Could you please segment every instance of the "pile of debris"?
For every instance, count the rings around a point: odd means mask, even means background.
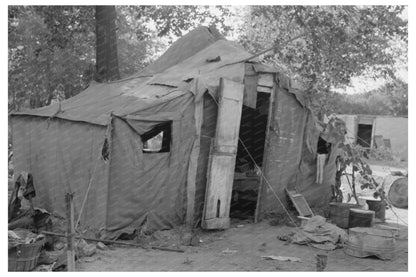
[[[67,230],[67,222],[65,218],[56,214],[52,214],[44,209],[34,207],[32,200],[36,195],[32,174],[23,171],[17,178],[12,191],[9,196],[8,219],[8,243],[9,265],[9,271],[56,271],[65,269],[67,265],[67,239],[64,237]],[[75,258],[92,257],[98,250],[107,250],[108,248],[103,242],[93,243],[87,243],[82,237],[75,240]],[[63,236],[55,236],[49,234],[63,234]]]
[[[341,248],[348,238],[348,235],[346,231],[330,223],[328,223],[324,217],[318,215],[310,218],[303,227],[298,228],[294,231],[287,235],[281,236],[277,236],[280,240],[302,245],[310,245],[316,248],[323,250],[333,250],[337,248]]]
[[[322,250],[329,251],[339,248],[344,248],[344,252],[349,255],[356,257],[362,257],[375,256],[384,260],[388,260],[395,259],[397,250],[395,240],[398,235],[397,228],[393,228],[388,226],[375,224],[375,218],[378,217],[379,221],[384,222],[384,212],[382,212],[372,204],[375,207],[370,207],[371,201],[367,199],[368,207],[374,209],[365,209],[361,204],[339,203],[330,203],[330,223],[323,217],[319,215],[315,216],[307,203],[301,194],[291,191],[286,191],[294,207],[300,215],[298,218],[302,220],[301,227],[296,229],[287,235],[278,236],[278,239],[292,243],[303,245],[308,245]],[[378,201],[380,205],[383,206],[383,201]]]
[[[45,236],[41,234],[36,234],[25,229],[22,229],[18,228],[20,229],[10,230],[8,232],[8,249],[10,249],[19,245],[23,245],[30,244],[43,240]]]
[[[44,236],[36,234],[24,229],[20,229],[12,231],[9,230],[8,235],[8,263],[9,271],[28,271],[33,270],[37,263],[39,256],[40,250],[44,243]]]

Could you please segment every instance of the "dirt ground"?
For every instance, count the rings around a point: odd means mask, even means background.
[[[167,252],[158,250],[149,250],[132,247],[111,247],[107,250],[99,250],[93,257],[83,258],[77,262],[77,271],[316,271],[316,254],[326,254],[328,258],[325,271],[408,271],[408,210],[396,209],[388,209],[386,213],[386,225],[399,228],[399,236],[396,241],[396,259],[387,261],[381,260],[375,257],[361,258],[353,257],[345,254],[343,249],[338,249],[331,251],[324,251],[309,246],[293,244],[279,240],[276,236],[281,236],[292,232],[295,228],[284,225],[273,226],[266,221],[255,224],[247,221],[233,220],[230,229],[222,231],[201,231],[198,235],[200,242],[198,246],[186,246],[180,245],[179,230],[162,231],[158,233],[156,245],[168,247],[179,247],[186,251],[182,253]],[[284,256],[300,258],[301,262],[268,260],[261,256]],[[391,170],[397,170],[397,168],[382,166],[374,166],[373,170],[383,177]]]
[[[323,251],[309,246],[292,244],[280,240],[276,237],[294,232],[294,227],[290,227],[283,224],[275,226],[266,221],[255,224],[248,221],[232,220],[231,228],[223,231],[206,231],[200,230],[198,236],[200,243],[196,246],[183,246],[180,242],[180,230],[158,231],[152,244],[167,247],[179,247],[186,251],[182,253],[168,252],[157,250],[148,250],[136,247],[122,246],[111,246],[106,250],[99,250],[91,257],[84,257],[76,262],[76,271],[92,272],[103,271],[240,271],[316,271],[316,254],[326,254],[328,258],[325,271],[408,271],[408,210],[396,209],[388,209],[386,213],[386,225],[400,228],[399,237],[396,241],[397,256],[394,260],[384,261],[374,257],[358,258],[345,254],[343,249],[337,249],[333,251]],[[381,165],[372,165],[374,174],[383,177],[393,170],[403,170],[402,166],[398,168]],[[279,256],[285,256],[299,258],[301,262],[268,260],[261,257],[270,255]],[[9,183],[9,192],[12,187]],[[363,195],[368,194],[362,191]]]
[[[249,223],[244,223],[240,221],[232,223],[232,228],[224,231],[206,232],[200,232],[201,243],[197,246],[180,246],[186,253],[178,253],[129,247],[115,247],[104,251],[100,251],[92,257],[82,259],[77,262],[77,270],[82,271],[316,271],[316,260],[315,255],[323,253],[328,256],[326,271],[408,271],[408,264],[407,226],[401,225],[399,239],[396,240],[397,256],[395,260],[383,261],[374,257],[362,258],[353,257],[344,253],[343,249],[338,249],[326,252],[309,246],[292,244],[279,240],[276,236],[290,233],[295,228],[287,226],[272,226],[265,221],[257,224]],[[268,260],[261,257],[270,255],[279,256],[287,256],[301,258],[300,262]]]

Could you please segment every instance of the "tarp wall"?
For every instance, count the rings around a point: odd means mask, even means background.
[[[321,131],[316,125],[316,121],[310,109],[306,108],[303,102],[300,102],[297,95],[289,93],[287,89],[278,86],[275,93],[274,105],[272,113],[272,118],[266,152],[266,163],[263,169],[267,180],[263,180],[258,213],[260,219],[265,216],[272,214],[284,213],[284,209],[276,198],[272,190],[273,189],[286,207],[287,203],[287,197],[284,188],[295,189],[305,197],[311,207],[317,209],[327,205],[331,197],[331,186],[335,180],[335,160],[338,153],[338,143],[332,146],[331,151],[324,168],[323,184],[317,185],[316,180],[317,169],[316,162],[316,150],[319,136]],[[272,189],[267,185],[268,181]]]
[[[336,165],[335,162],[336,158],[339,154],[339,143],[332,145],[324,167],[323,178],[322,184],[318,184],[316,181],[317,171],[317,157],[316,152],[311,151],[307,145],[307,138],[305,135],[304,141],[301,161],[299,169],[299,180],[296,186],[297,191],[303,195],[307,201],[309,205],[315,209],[327,208],[332,196],[332,191],[331,186],[335,184]],[[309,143],[317,145],[319,136],[319,132],[315,133],[309,133]]]
[[[153,230],[170,228],[183,222],[186,211],[186,181],[189,157],[192,145],[195,138],[195,130],[193,96],[190,92],[189,94],[166,104],[163,111],[169,115],[168,111],[178,111],[177,107],[181,107],[183,112],[173,117],[168,116],[166,120],[172,119],[172,135],[170,152],[164,153],[143,153],[143,145],[140,135],[149,130],[158,123],[164,122],[163,117],[155,122],[149,115],[149,120],[126,120],[116,117],[113,121],[113,130],[111,156],[110,176],[108,200],[107,230],[114,237],[121,232],[131,232],[146,223],[146,228]]]
[[[65,195],[70,192],[74,193],[75,215],[77,219],[89,183],[96,165],[96,169],[81,220],[81,225],[87,225],[94,228],[104,227],[107,208],[107,193],[108,163],[101,159],[101,152],[107,128],[101,126],[58,119],[52,119],[30,116],[12,116],[13,144],[14,153],[13,160],[16,175],[25,170],[33,174],[36,196],[33,200],[35,206],[57,213],[61,216],[65,216]]]
[[[266,149],[266,158],[265,175],[270,185],[284,203],[286,199],[284,189],[291,186],[295,187],[299,178],[299,168],[303,145],[304,137],[303,139],[308,112],[298,101],[294,95],[290,93],[285,89],[278,86],[275,91],[275,95],[273,111],[268,140],[268,149]],[[275,197],[271,189],[266,182],[263,182],[259,209],[260,218],[265,214],[282,212],[283,209]]]

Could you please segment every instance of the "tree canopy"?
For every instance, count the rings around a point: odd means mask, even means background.
[[[88,24],[92,15],[90,9],[80,9],[76,7],[42,7],[10,6],[8,18],[9,24],[9,110],[18,110],[23,106],[33,108],[50,104],[53,99],[65,99],[75,94],[85,86],[89,79],[89,66],[94,56],[93,42],[95,38],[92,25]]]
[[[311,103],[316,112],[331,112],[345,113],[348,106],[351,113],[364,103],[361,110],[402,115],[407,114],[407,85],[396,78],[395,69],[398,60],[407,65],[407,21],[402,19],[403,6],[247,6],[248,16],[243,15],[243,23],[237,30],[225,20],[231,16],[238,17],[229,6],[116,6],[117,19],[116,23],[119,72],[122,78],[137,72],[151,62],[175,39],[200,24],[214,24],[225,36],[230,30],[238,34],[238,40],[249,52],[256,53],[273,46],[273,50],[260,56],[261,60],[281,68],[308,88]],[[96,74],[95,46],[96,39],[94,6],[9,6],[8,12],[9,54],[9,110],[39,107],[74,96],[87,87]],[[352,101],[354,97],[334,93],[333,89],[349,85],[352,78],[362,74],[389,79],[389,84],[379,90],[355,97],[361,101]]]
[[[370,74],[374,77],[383,77],[395,79],[394,64],[399,57],[407,56],[407,46],[405,49],[392,47],[396,41],[402,41],[407,45],[407,22],[400,17],[405,6],[253,6],[241,29],[240,43],[255,53],[273,46],[275,51],[271,51],[261,56],[262,60],[273,64],[282,68],[306,86],[311,94],[311,99],[316,108],[322,108],[322,97],[326,98],[331,89],[348,85],[353,77],[365,74]]]
[[[95,25],[95,6],[9,6],[8,12],[9,56],[9,111],[25,108],[35,108],[68,98],[75,95],[87,87],[95,75],[95,44],[96,40]],[[224,32],[230,29],[224,23],[224,18],[229,12],[226,7],[217,7],[217,14],[211,14],[212,7],[204,6],[116,6],[117,16],[117,32],[118,60],[121,77],[125,77],[134,73],[141,69],[154,59],[161,50],[165,49],[167,44],[190,29],[201,24],[215,24]]]
[[[328,92],[325,99],[327,108],[327,113],[348,114],[359,114],[380,115],[401,116],[408,117],[408,84],[400,80],[396,80],[374,90],[359,94],[344,94],[332,92]]]

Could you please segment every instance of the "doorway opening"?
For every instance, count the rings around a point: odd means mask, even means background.
[[[230,212],[230,218],[245,219],[249,219],[254,221],[254,217],[257,203],[257,198],[261,176],[260,171],[262,168],[263,158],[265,147],[267,123],[269,110],[270,93],[257,92],[256,109],[243,105],[242,112],[239,135],[239,139],[237,152],[231,203]]]
[[[371,146],[371,142],[372,132],[373,126],[370,124],[358,124],[357,139],[357,144],[363,146],[361,147],[370,148]]]

